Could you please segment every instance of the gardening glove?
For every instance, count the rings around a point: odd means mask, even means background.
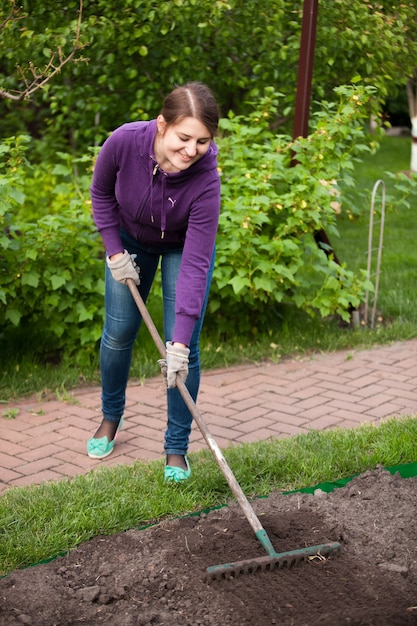
[[[140,268],[136,264],[134,257],[129,254],[127,250],[124,250],[123,256],[112,261],[108,256],[106,259],[107,265],[111,272],[113,278],[119,283],[126,284],[129,278],[133,280],[137,286],[140,282],[139,276]]]
[[[183,348],[178,346],[174,346],[172,342],[168,341],[166,344],[166,359],[160,359],[158,362],[161,368],[162,373],[166,380],[167,388],[176,388],[176,379],[178,373],[185,383],[188,373],[189,354],[190,352],[189,348]]]

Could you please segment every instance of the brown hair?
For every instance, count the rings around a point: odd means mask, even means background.
[[[212,92],[204,83],[198,82],[190,82],[175,88],[171,93],[167,95],[163,103],[161,113],[168,125],[175,124],[185,117],[193,117],[199,120],[209,131],[213,138],[218,130],[219,116],[219,109],[215,98]]]

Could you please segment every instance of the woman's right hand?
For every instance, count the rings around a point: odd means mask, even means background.
[[[106,258],[107,265],[111,272],[113,278],[118,282],[125,284],[127,283],[127,279],[132,279],[136,285],[140,284],[139,274],[141,269],[136,264],[134,259],[126,249],[123,253],[116,253],[116,254]]]

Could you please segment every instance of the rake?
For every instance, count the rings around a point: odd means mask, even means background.
[[[181,396],[190,412],[214,457],[231,490],[260,543],[266,552],[268,556],[259,557],[212,566],[205,569],[209,580],[240,576],[242,574],[269,571],[286,566],[290,567],[296,563],[313,558],[339,552],[341,547],[338,542],[331,542],[280,553],[276,552],[268,535],[254,511],[202,417],[183,380],[177,375],[176,383]],[[136,286],[132,279],[128,279],[127,282],[133,298],[157,348],[164,359],[166,358],[166,351],[165,346]]]

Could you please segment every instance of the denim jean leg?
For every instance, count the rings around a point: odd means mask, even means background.
[[[100,349],[100,362],[102,385],[102,408],[104,419],[111,421],[119,421],[124,412],[126,387],[131,363],[132,348],[140,325],[141,319],[128,287],[119,283],[112,278],[110,271],[106,267],[105,290],[105,304],[106,314]]]
[[[103,417],[107,420],[117,422],[122,416],[125,408],[126,388],[130,370],[133,347],[142,319],[128,286],[117,282],[112,278],[110,270],[106,266],[105,285],[105,306],[106,314],[100,349],[100,362],[102,385],[102,405]],[[141,283],[139,289],[145,302],[155,274],[159,256],[144,254],[137,258],[138,264],[141,269]]]
[[[183,455],[187,453],[192,424],[192,415],[184,402],[177,388],[167,390],[168,421],[165,436],[164,450],[166,454],[176,454]],[[181,253],[171,253],[163,256],[162,263],[162,276],[164,307],[164,332],[166,341],[171,340],[175,319],[175,287],[181,260]],[[186,386],[192,398],[196,403],[200,382],[200,358],[199,341],[211,283],[214,263],[214,254],[207,280],[206,291],[203,309],[200,317],[196,322],[190,343],[189,368]]]

